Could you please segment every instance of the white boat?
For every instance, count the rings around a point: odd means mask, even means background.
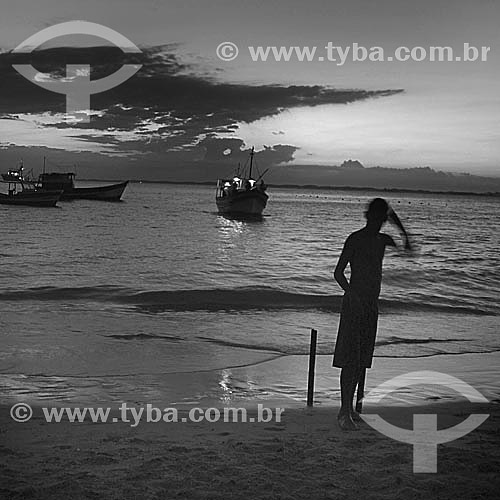
[[[262,178],[265,172],[256,179],[252,177],[253,164],[254,160],[254,148],[251,149],[248,171],[244,166],[242,173],[238,172],[230,179],[218,179],[217,183],[216,198],[216,202],[219,213],[223,214],[246,215],[257,216],[261,215],[266,206],[268,198],[266,191],[267,187]]]

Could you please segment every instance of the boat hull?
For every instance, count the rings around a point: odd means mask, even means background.
[[[122,195],[129,181],[126,181],[121,183],[107,186],[93,187],[78,187],[67,189],[65,189],[61,197],[61,200],[85,199],[107,201],[120,201]]]
[[[266,206],[268,198],[268,195],[260,191],[254,189],[249,191],[239,192],[226,196],[219,196],[215,198],[219,213],[224,214],[261,215]]]
[[[52,191],[48,192],[22,192],[10,195],[0,193],[0,204],[9,205],[19,205],[45,207],[56,206],[56,205],[60,198],[62,191]]]

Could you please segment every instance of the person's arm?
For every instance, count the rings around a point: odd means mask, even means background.
[[[334,277],[337,282],[342,289],[348,294],[350,290],[350,284],[345,276],[344,272],[351,257],[352,253],[352,243],[350,238],[348,238],[345,243],[334,272]]]
[[[411,251],[412,250],[412,246],[409,240],[409,238],[408,234],[398,216],[392,208],[390,207],[387,214],[389,219],[392,222],[397,226],[401,233],[404,241],[404,246],[405,250]]]

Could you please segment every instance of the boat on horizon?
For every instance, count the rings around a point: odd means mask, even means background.
[[[18,170],[9,170],[6,174],[2,174],[2,183],[8,184],[7,193],[0,193],[0,204],[9,205],[20,205],[44,207],[56,206],[62,194],[62,190],[48,190],[40,189],[36,182],[24,176],[22,163]]]
[[[126,181],[115,184],[92,187],[76,187],[74,181],[76,176],[75,172],[46,172],[46,157],[43,158],[43,170],[38,179],[37,185],[39,189],[48,191],[61,190],[62,194],[60,199],[63,201],[78,199],[83,199],[107,201],[120,201],[123,193],[129,181]]]
[[[248,169],[244,166],[241,173],[239,167],[236,174],[230,179],[217,179],[216,202],[219,214],[254,216],[261,216],[266,206],[268,200],[268,196],[266,192],[267,187],[264,182],[263,177],[265,172],[256,179],[252,178],[254,158],[254,148],[252,147],[248,164]]]
[[[76,187],[74,182],[75,174],[74,172],[59,173],[55,172],[45,173],[39,175],[38,184],[41,189],[50,191],[57,190],[62,190],[61,200],[66,200],[85,199],[107,201],[120,201],[123,193],[129,181],[125,181],[120,183],[109,185],[93,187]]]

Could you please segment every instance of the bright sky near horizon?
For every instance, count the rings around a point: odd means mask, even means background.
[[[404,89],[404,93],[345,104],[327,104],[311,107],[295,107],[247,123],[241,122],[237,130],[222,133],[221,137],[239,137],[248,145],[290,144],[296,147],[294,162],[298,164],[338,164],[347,158],[357,158],[367,166],[411,167],[428,165],[436,169],[499,176],[500,138],[500,29],[500,2],[492,0],[467,1],[420,0],[340,1],[184,0],[88,0],[84,2],[76,0],[2,0],[0,24],[0,50],[10,50],[39,30],[64,21],[83,19],[114,28],[140,47],[172,44],[181,60],[191,65],[192,72],[222,81],[248,84],[319,85],[343,89]],[[398,46],[450,46],[461,51],[464,43],[490,47],[487,62],[346,62],[342,67],[330,61],[253,62],[248,53],[247,46],[317,46],[321,52],[328,42],[344,47],[356,43],[367,47],[380,46],[389,54]],[[27,120],[23,134],[19,127],[5,127],[2,141],[29,146],[26,131],[32,131],[33,121]],[[239,58],[229,62],[218,60],[215,51],[217,44],[227,41],[235,43],[240,49]],[[73,141],[68,131],[59,130],[50,137],[66,147]]]

